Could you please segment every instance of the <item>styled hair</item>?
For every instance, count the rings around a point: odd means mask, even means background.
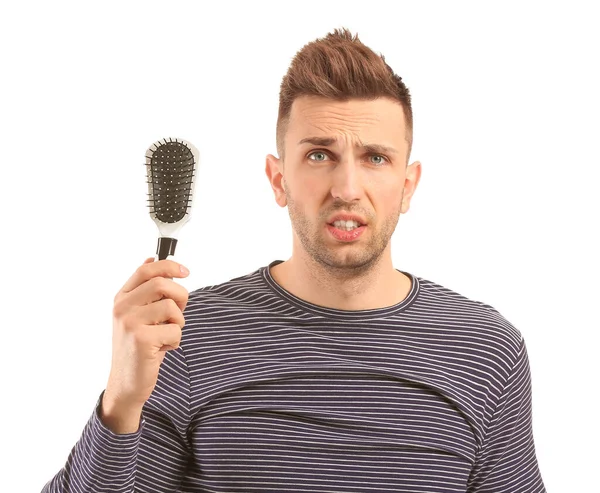
[[[373,100],[383,96],[401,103],[404,113],[406,126],[406,139],[408,143],[407,161],[412,148],[413,120],[410,94],[401,77],[394,73],[390,66],[386,63],[383,55],[378,55],[360,41],[357,34],[353,36],[347,28],[342,28],[306,44],[293,58],[290,66],[281,83],[279,98],[279,108],[276,131],[276,146],[280,157],[284,159],[284,139],[288,126],[292,103],[301,96],[318,96],[340,101],[354,99]]]

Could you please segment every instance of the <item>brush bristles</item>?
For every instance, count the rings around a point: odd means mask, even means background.
[[[155,214],[157,219],[166,223],[175,223],[182,219],[189,210],[192,200],[191,194],[194,176],[195,163],[194,156],[190,148],[184,142],[164,139],[166,140],[157,142],[146,157],[147,174],[150,193],[148,201],[150,212]]]

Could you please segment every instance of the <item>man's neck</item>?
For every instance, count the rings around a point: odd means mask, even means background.
[[[401,302],[410,293],[411,283],[409,277],[394,269],[390,257],[384,255],[369,269],[354,275],[349,275],[348,271],[338,271],[322,265],[317,262],[292,256],[290,259],[271,268],[270,272],[275,281],[283,288],[295,296],[316,305],[343,310],[364,310],[388,307]]]

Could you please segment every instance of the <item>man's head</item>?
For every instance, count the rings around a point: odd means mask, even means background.
[[[383,97],[396,101],[402,106],[405,118],[405,126],[401,129],[408,144],[406,160],[408,160],[412,146],[413,120],[410,92],[401,79],[387,64],[383,55],[378,55],[360,41],[357,35],[353,36],[347,29],[336,30],[332,33],[307,44],[296,54],[280,86],[279,109],[276,131],[276,144],[279,157],[285,159],[285,137],[289,123],[292,106],[295,100],[303,96],[317,96],[338,101],[346,101],[350,99],[373,99]]]
[[[377,261],[385,251],[389,252],[389,242],[400,214],[408,211],[410,199],[420,177],[420,162],[407,167],[412,145],[412,112],[409,92],[399,76],[395,75],[382,56],[377,55],[344,29],[310,43],[298,52],[282,82],[277,130],[277,147],[280,158],[267,156],[267,173],[279,205],[288,207],[295,235],[294,251],[330,268],[347,272],[367,269]],[[353,215],[362,225],[352,233],[343,231],[357,225],[334,223],[340,214]]]

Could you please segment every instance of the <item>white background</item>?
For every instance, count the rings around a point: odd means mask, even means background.
[[[201,168],[192,219],[181,232],[176,258],[192,270],[183,284],[190,290],[242,275],[291,254],[291,232],[287,210],[276,206],[264,172],[265,154],[274,152],[279,85],[292,57],[305,43],[345,25],[400,73],[413,95],[414,147],[411,159],[423,162],[422,178],[408,214],[402,216],[392,241],[395,266],[494,306],[525,335],[532,370],[534,431],[539,463],[548,491],[593,491],[598,463],[598,294],[598,201],[600,108],[598,67],[600,39],[592,2],[365,2],[333,1],[208,3],[172,1],[158,2],[14,2],[0,12],[1,86],[0,96],[1,140],[0,169],[3,348],[1,359],[2,492],[38,491],[64,464],[105,386],[110,364],[113,296],[140,263],[155,252],[157,230],[145,207],[144,152],[159,137],[184,137],[200,148]]]

